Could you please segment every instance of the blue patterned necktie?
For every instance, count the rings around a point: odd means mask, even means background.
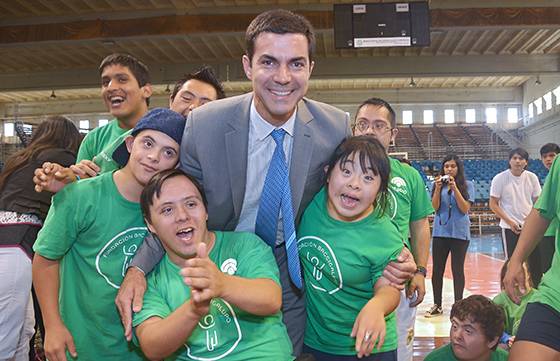
[[[275,129],[270,133],[276,144],[265,180],[261,196],[256,220],[255,233],[267,242],[271,247],[275,246],[276,240],[277,226],[280,209],[282,209],[283,223],[283,234],[287,255],[288,269],[290,277],[293,283],[300,289],[302,288],[302,281],[300,267],[299,257],[297,249],[294,218],[288,169],[283,148],[283,141],[285,134],[284,129]]]

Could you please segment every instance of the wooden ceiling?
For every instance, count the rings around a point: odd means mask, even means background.
[[[334,48],[332,4],[351,1],[321,0],[184,0],[0,0],[0,103],[32,102],[46,99],[54,88],[58,99],[85,99],[98,97],[97,66],[103,57],[113,52],[129,53],[141,59],[150,66],[157,93],[163,94],[166,84],[171,83],[182,74],[205,64],[213,65],[231,93],[250,89],[241,72],[240,59],[244,51],[243,37],[246,26],[257,13],[266,9],[281,7],[305,14],[317,29],[317,64],[310,90],[383,89],[408,88],[413,75],[416,88],[496,88],[519,87],[533,75],[557,74],[560,64],[560,1],[532,1],[530,7],[520,1],[430,1],[431,45],[427,47],[342,50]]]

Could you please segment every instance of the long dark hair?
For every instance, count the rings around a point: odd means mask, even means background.
[[[381,182],[377,197],[373,205],[380,210],[380,215],[383,215],[388,206],[388,188],[390,172],[390,162],[385,150],[381,144],[374,136],[368,135],[349,137],[340,143],[334,152],[330,159],[326,176],[327,182],[335,166],[339,166],[342,170],[343,165],[349,158],[359,154],[359,162],[363,172],[367,172],[369,164],[374,175],[379,176]]]
[[[53,148],[60,148],[69,150],[76,153],[81,141],[81,137],[76,127],[69,118],[62,116],[49,116],[45,121],[40,124],[34,133],[31,141],[27,147],[12,155],[6,162],[0,177],[0,190],[2,190],[8,177],[23,165],[31,160],[36,159],[39,154],[45,150]]]
[[[469,199],[468,189],[464,173],[464,167],[463,163],[458,156],[451,154],[453,155],[447,155],[443,160],[441,164],[440,174],[438,175],[443,176],[445,173],[444,166],[446,162],[450,161],[454,161],[457,166],[457,175],[454,177],[456,185],[464,199],[467,200]],[[435,189],[435,186],[432,192],[432,196]]]

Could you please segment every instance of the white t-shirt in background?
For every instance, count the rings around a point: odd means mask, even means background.
[[[499,199],[499,205],[506,214],[512,219],[521,225],[523,225],[526,218],[532,209],[535,199],[540,195],[541,187],[537,176],[533,173],[526,170],[519,176],[514,176],[509,169],[499,173],[492,179],[490,191],[490,196]],[[512,228],[502,219],[500,221],[500,227],[508,229]]]

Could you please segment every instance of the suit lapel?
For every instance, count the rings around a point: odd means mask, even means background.
[[[240,215],[244,197],[246,181],[248,150],[249,123],[250,115],[250,106],[252,97],[252,93],[246,95],[232,114],[230,113],[228,122],[229,130],[226,131],[225,136],[226,153],[229,177],[236,225]]]
[[[292,195],[292,199],[294,214],[298,214],[299,205],[300,205],[309,170],[313,147],[313,139],[311,130],[309,124],[313,119],[312,115],[309,111],[303,100],[298,103],[297,115],[295,121],[293,146],[291,158],[290,171],[290,180]]]

